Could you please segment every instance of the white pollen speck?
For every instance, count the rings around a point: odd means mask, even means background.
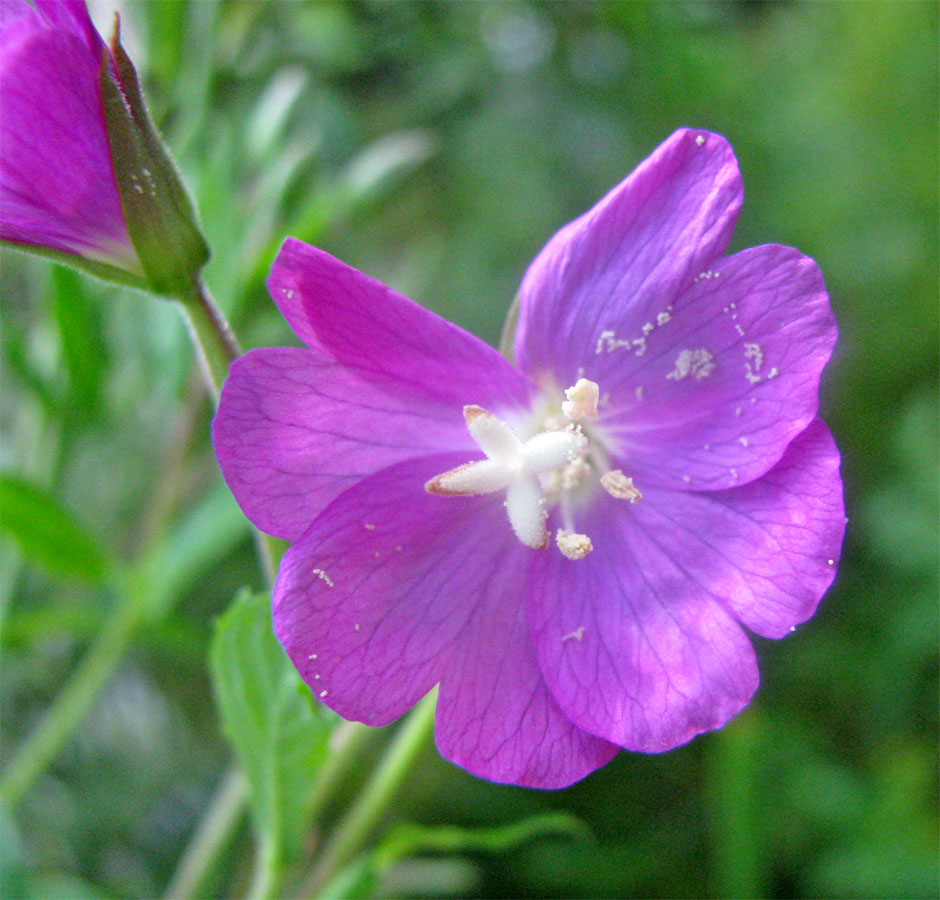
[[[326,697],[328,694],[328,690],[324,690],[319,693],[319,696],[321,699]]]
[[[790,632],[793,633],[796,631],[796,626],[791,626],[790,628]]]
[[[331,588],[334,587],[334,583],[328,575],[323,569],[319,568],[313,568],[313,574],[315,575],[321,580],[325,582],[327,586]]]
[[[648,322],[643,325],[642,330],[643,336],[648,336],[655,328],[655,324]]]
[[[668,323],[671,319],[671,314],[667,311],[662,311],[657,316],[657,325],[662,326]]]
[[[586,535],[572,532],[562,529],[558,529],[556,533],[556,542],[559,549],[564,556],[571,560],[577,560],[584,557],[594,549],[590,538]]]
[[[321,678],[320,674],[316,673],[313,675],[314,680],[318,680]]]
[[[832,559],[828,559],[827,562],[827,563],[829,566],[833,566],[835,563],[836,562]]]
[[[142,194],[144,191],[141,185],[135,182],[134,187],[135,191]]]
[[[729,470],[732,479],[737,480],[739,476],[738,477],[738,473],[736,469],[733,468]]]
[[[768,380],[775,378],[779,373],[778,369],[776,367],[772,367],[767,375]]]
[[[635,398],[639,401],[643,400],[644,392],[644,387],[642,385],[635,387]]]
[[[370,531],[374,530],[376,526],[372,523],[364,523],[364,527],[365,529]]]
[[[735,329],[738,334],[742,337],[745,335],[745,331],[739,323],[735,323]]]
[[[585,626],[579,626],[576,630],[565,635],[561,639],[562,643],[572,640],[580,642],[582,641],[585,630]]]
[[[763,364],[763,352],[759,344],[755,343],[745,343],[744,347],[745,365],[745,376],[748,381],[753,384],[763,380],[759,373]]]
[[[749,446],[749,441],[747,437],[746,437],[741,436],[739,440],[742,446],[746,448]]]
[[[695,142],[697,146],[701,146],[705,143],[705,139],[703,135],[699,135],[695,138]]]
[[[294,292],[292,289],[289,289],[285,291],[287,299],[291,299],[293,296]]]
[[[712,354],[706,348],[700,348],[695,350],[683,349],[677,356],[674,369],[666,375],[667,379],[679,381],[684,379],[690,375],[696,380],[701,380],[708,376],[715,368]]]
[[[309,661],[310,660],[315,660],[318,658],[318,654],[314,653],[313,653],[308,656]]]
[[[734,412],[735,417],[736,416],[741,416],[743,411],[742,407],[737,407]]]
[[[360,625],[359,623],[355,623],[354,626],[354,630],[357,632],[361,631],[360,630]]]
[[[646,337],[642,337],[637,339],[633,340],[632,344],[637,348],[635,355],[639,357],[644,355],[646,351]]]
[[[597,341],[595,349],[595,353],[599,355],[603,352],[604,348],[604,343],[608,335],[613,333],[604,331],[601,334]]]
[[[687,475],[683,475],[682,478],[683,482],[687,484],[691,482],[691,477]]]

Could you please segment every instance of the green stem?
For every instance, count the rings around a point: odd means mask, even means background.
[[[279,881],[281,865],[280,856],[276,853],[273,842],[261,837],[256,845],[252,882],[246,896],[247,900],[271,900],[274,896]]]
[[[758,720],[759,712],[753,707],[709,739],[706,772],[707,797],[711,808],[711,876],[714,896],[722,897],[766,897],[765,871],[766,851],[759,793],[762,727]]]
[[[341,821],[324,848],[302,891],[304,897],[317,897],[323,888],[361,849],[409,772],[414,761],[432,733],[437,693],[436,689],[416,705],[404,722],[363,792]]]
[[[213,400],[216,406],[223,382],[227,376],[230,363],[240,355],[240,350],[233,333],[201,280],[198,276],[193,281],[191,294],[180,298],[181,306],[190,327],[191,333]]]
[[[330,738],[328,759],[320,770],[308,801],[307,814],[312,822],[317,819],[339,783],[359,756],[362,749],[372,738],[382,733],[381,729],[369,727],[358,722],[344,720],[336,726]]]
[[[225,775],[200,825],[183,854],[164,895],[167,900],[189,900],[203,895],[200,890],[212,867],[231,839],[247,807],[247,784],[240,770],[232,766]]]
[[[217,406],[222,386],[228,374],[229,366],[242,353],[231,329],[202,280],[198,276],[193,280],[190,295],[179,298],[181,307],[187,322],[213,404]],[[256,550],[266,583],[273,584],[278,562],[284,550],[277,540],[253,529]]]
[[[143,616],[143,598],[134,590],[121,591],[116,607],[65,687],[59,694],[40,722],[18,749],[0,782],[0,797],[13,810],[39,776],[57,755],[96,700],[102,688],[118,665]]]

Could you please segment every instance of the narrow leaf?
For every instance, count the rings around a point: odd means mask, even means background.
[[[99,544],[59,501],[48,492],[26,479],[10,475],[1,475],[0,480],[0,531],[16,541],[26,557],[53,573],[95,584],[102,583],[108,568],[107,559]]]

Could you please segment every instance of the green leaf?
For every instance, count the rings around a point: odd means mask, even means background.
[[[87,296],[83,282],[75,270],[55,265],[52,270],[53,297],[56,322],[59,331],[62,354],[70,382],[70,408],[84,416],[93,418],[99,409],[103,374],[107,363],[106,348],[101,332],[100,322],[95,305]]]
[[[244,591],[216,622],[210,650],[210,668],[224,730],[232,743],[247,780],[253,816],[258,836],[262,875],[267,890],[254,893],[273,895],[284,868],[298,853],[307,822],[306,811],[315,775],[324,760],[331,722],[324,709],[315,702],[273,633],[269,597]]]
[[[26,479],[10,475],[1,475],[0,480],[0,532],[8,535],[18,543],[26,557],[53,573],[95,584],[102,582],[108,569],[108,561],[100,545],[76,519],[48,492]]]
[[[230,553],[250,533],[248,524],[226,485],[219,479],[203,498],[191,507],[173,527],[164,543],[154,546],[149,557],[141,567],[140,576],[149,583],[153,604],[147,616],[155,621],[163,618],[169,610],[203,574]]]
[[[391,828],[376,850],[375,861],[377,868],[383,869],[403,858],[418,852],[446,853],[477,852],[499,853],[508,851],[538,836],[549,834],[563,834],[583,838],[590,837],[590,830],[580,819],[565,813],[546,813],[496,827],[478,828],[463,828],[455,826],[439,826],[429,827],[414,823],[402,823]]]

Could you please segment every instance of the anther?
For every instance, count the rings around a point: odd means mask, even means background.
[[[600,479],[602,486],[614,498],[628,500],[631,504],[635,504],[642,498],[642,494],[635,486],[631,477],[625,476],[620,468],[606,472]]]
[[[584,534],[575,533],[562,529],[558,529],[556,533],[556,542],[559,549],[565,557],[571,560],[577,560],[582,558],[593,550],[593,546],[589,537]]]
[[[571,387],[565,389],[566,400],[562,402],[561,408],[565,416],[572,420],[583,418],[592,420],[598,417],[599,384],[582,377]]]

